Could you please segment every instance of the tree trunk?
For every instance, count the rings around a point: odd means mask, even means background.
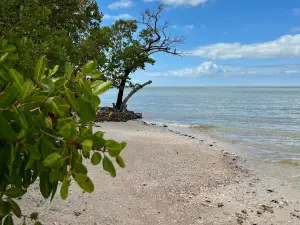
[[[138,86],[129,93],[127,97],[126,97],[122,103],[121,108],[122,109],[124,108],[125,110],[128,101],[135,93],[147,85],[151,84],[153,82],[150,80],[146,82],[145,83]]]
[[[117,100],[115,106],[116,109],[120,110],[122,106],[124,92],[127,79],[130,73],[131,72],[125,71],[125,74],[121,81],[121,82],[118,89],[118,95]]]

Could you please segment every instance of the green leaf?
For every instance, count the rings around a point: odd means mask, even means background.
[[[3,81],[4,84],[8,83],[10,80],[10,76],[2,69],[0,69],[0,81]]]
[[[45,57],[41,56],[43,57],[40,57],[37,63],[36,63],[34,75],[34,80],[37,81],[38,81],[45,75],[46,67],[47,62]]]
[[[107,81],[98,86],[94,88],[93,87],[93,92],[95,95],[99,95],[107,91],[111,87],[112,83],[111,81]]]
[[[15,52],[16,51],[16,47],[13,45],[8,45],[0,47],[0,53],[6,53]]]
[[[21,96],[23,100],[30,96],[32,93],[34,89],[34,86],[32,82],[30,81],[26,81],[23,86],[21,93]]]
[[[34,225],[43,225],[38,221],[36,221]]]
[[[73,72],[73,67],[71,66],[70,65],[68,61],[65,65],[65,78],[68,80],[70,80]]]
[[[70,118],[66,118],[68,119],[60,119],[59,118],[57,127],[56,127],[59,132],[60,135],[66,138],[75,137],[77,134],[76,123]]]
[[[106,156],[105,155],[102,162],[103,168],[104,170],[108,172],[109,172],[112,177],[116,177],[116,171],[114,166],[110,159]]]
[[[29,129],[28,128],[28,124],[25,116],[23,112],[18,109],[14,109],[14,116],[16,121],[17,121],[20,126],[21,127],[25,130]]]
[[[0,96],[0,108],[5,108],[11,105],[16,99],[18,95],[18,89],[14,86],[7,88],[3,94],[1,95]]]
[[[95,70],[97,66],[97,62],[95,61],[91,61],[89,62],[83,66],[83,73],[89,74]]]
[[[51,181],[52,183],[58,181],[62,180],[64,176],[64,173],[59,171],[50,171],[49,176],[50,183]]]
[[[61,118],[68,117],[70,116],[69,107],[69,105],[61,98],[57,96],[49,98],[46,102],[52,110],[52,114],[53,112],[56,116],[60,116]]]
[[[14,131],[10,125],[0,113],[0,137],[7,139],[13,139],[15,138],[15,134]]]
[[[30,159],[37,160],[39,160],[41,158],[41,154],[40,153],[35,145],[27,144],[24,145],[24,150],[28,152],[30,155]]]
[[[59,67],[59,65],[55,65],[57,66],[54,66],[54,68],[49,70],[48,74],[48,78],[49,77],[53,75],[58,71]]]
[[[0,217],[2,218],[9,213],[9,207],[8,203],[2,200],[0,202]]]
[[[56,193],[58,185],[58,181],[55,181],[53,184],[53,185],[51,196],[50,201],[51,203]]]
[[[91,103],[85,100],[84,98],[80,97],[78,100],[79,107],[79,111],[77,112],[80,118],[85,121],[94,121],[96,118],[96,112]]]
[[[24,82],[23,76],[17,71],[15,69],[11,69],[9,73],[11,78],[13,81],[15,87],[21,92],[23,88]]]
[[[18,204],[10,198],[8,198],[7,201],[10,206],[11,211],[19,218],[21,218],[22,215],[21,210]]]
[[[104,134],[102,133],[104,132],[98,131],[93,135],[101,138],[102,138]]]
[[[115,157],[119,155],[122,150],[121,147],[121,145],[117,142],[113,140],[107,140],[105,141],[105,145],[108,149],[108,153],[109,151],[110,156]]]
[[[65,84],[67,84],[67,82],[65,78],[63,77],[54,77],[53,79],[52,77],[52,81],[54,82],[56,89],[57,87],[58,89],[60,86],[62,90],[63,86],[62,88],[61,86]]]
[[[92,150],[93,142],[92,140],[84,140],[81,144],[83,151],[87,151],[87,152]]]
[[[120,147],[122,151],[127,145],[127,143],[126,142],[122,142],[121,144],[120,142]]]
[[[4,221],[3,225],[14,225],[14,224],[11,214],[10,214],[8,215],[7,215]]]
[[[91,163],[94,165],[98,165],[101,161],[102,157],[100,153],[96,152],[95,151],[91,158]]]
[[[94,107],[95,110],[98,111],[100,103],[101,102],[99,97],[95,95],[93,95],[91,99],[91,102]]]
[[[82,84],[81,89],[82,87],[82,91],[84,92],[85,99],[90,101],[91,97],[92,99],[93,93],[92,89],[88,80],[85,80]]]
[[[30,214],[30,219],[33,220],[37,220],[39,215],[38,212],[34,212]]]
[[[91,73],[89,73],[89,76],[93,79],[97,79],[104,76],[103,75],[100,71],[99,71],[97,70]]]
[[[91,83],[91,85],[92,90],[93,90],[97,87],[104,83],[105,82],[101,80],[97,80]]]
[[[54,146],[53,142],[54,142],[52,138],[45,136],[43,136],[40,141],[39,146],[39,153],[40,151],[43,159],[44,159],[53,152],[54,148]]]
[[[94,185],[92,181],[91,182],[90,178],[83,174],[82,174],[78,173],[80,174],[75,174],[75,180],[80,187],[85,191],[89,193],[93,192],[94,190]]]
[[[68,196],[68,191],[71,180],[69,177],[65,177],[62,183],[61,189],[60,190],[60,194],[61,198],[65,200]]]
[[[88,171],[87,170],[87,169],[82,163],[76,162],[75,167],[75,171],[78,173],[85,174],[86,175]]]
[[[40,178],[40,191],[42,195],[45,199],[48,199],[51,193],[52,189],[52,185],[49,180],[49,175],[47,171],[45,171],[41,173]]]
[[[55,89],[55,85],[52,79],[50,78],[44,78],[43,80],[42,78],[40,85],[41,83],[41,87],[44,89],[42,90],[49,92]]]
[[[125,168],[125,164],[123,158],[122,157],[118,155],[117,157],[116,155],[116,161],[121,168]]]
[[[33,165],[35,161],[34,159],[30,159],[27,163],[25,167],[25,170],[28,170],[33,168]]]
[[[65,96],[67,97],[66,99],[68,103],[69,103],[73,110],[77,112],[78,110],[79,112],[79,107],[78,102],[77,102],[75,97],[72,91],[68,88],[66,88],[65,92]]]
[[[0,58],[0,63],[4,62],[7,57],[9,54],[10,53],[7,53],[3,54]]]
[[[57,153],[53,153],[49,155],[44,159],[43,164],[45,165],[43,166],[50,167],[54,164],[60,159],[61,159],[61,156]]]
[[[12,198],[16,198],[21,196],[25,194],[26,192],[26,190],[24,190],[21,188],[16,187],[12,187],[10,188],[4,192],[5,195]]]

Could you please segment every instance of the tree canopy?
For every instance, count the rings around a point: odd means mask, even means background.
[[[0,3],[0,38],[4,39],[10,44],[17,46],[18,55],[19,59],[16,68],[25,75],[32,73],[32,66],[36,61],[37,58],[43,55],[47,57],[49,66],[59,65],[62,73],[65,62],[70,62],[72,65],[80,67],[90,60],[96,60],[100,66],[105,62],[105,56],[104,51],[110,44],[110,29],[107,27],[100,27],[102,15],[99,11],[97,4],[94,0],[67,0],[63,1],[59,0],[2,0]]]

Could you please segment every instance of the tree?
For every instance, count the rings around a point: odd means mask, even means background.
[[[140,69],[145,69],[146,64],[154,64],[155,60],[151,56],[156,53],[161,52],[179,56],[184,54],[176,50],[176,46],[183,43],[183,37],[174,37],[166,33],[166,31],[169,26],[167,22],[160,26],[160,16],[164,8],[163,5],[158,5],[157,9],[154,13],[146,9],[142,14],[142,19],[140,23],[135,20],[119,20],[114,23],[111,28],[111,37],[112,45],[107,55],[107,61],[103,68],[103,72],[106,77],[113,82],[113,86],[118,89],[118,96],[114,107],[121,110],[125,105],[131,96],[138,90],[151,82],[149,81],[142,85],[139,84],[135,85],[130,81],[130,75]],[[126,86],[132,87],[133,91],[130,96],[126,100],[125,104],[123,104],[124,91]],[[139,32],[138,28],[142,28]]]
[[[61,182],[60,193],[61,198],[66,199],[68,195],[68,189],[72,178],[87,193],[93,192],[94,185],[87,175],[87,169],[84,164],[83,158],[90,159],[92,164],[96,165],[102,162],[103,169],[112,176],[116,176],[116,171],[112,160],[113,158],[120,167],[124,168],[124,162],[120,155],[121,151],[125,148],[126,143],[119,143],[113,140],[105,140],[101,131],[93,133],[92,123],[95,119],[100,102],[98,95],[109,89],[111,81],[104,82],[99,80],[93,81],[85,79],[86,75],[92,76],[99,73],[96,62],[91,61],[82,67],[81,72],[76,73],[72,66],[67,66],[63,75],[57,75],[58,67],[47,68],[47,61],[46,57],[40,57],[35,66],[27,69],[35,71],[31,75],[26,77],[13,67],[19,63],[17,47],[7,44],[7,40],[0,40],[0,47],[0,164],[0,224],[13,224],[12,214],[24,220],[24,225],[27,218],[34,220],[36,225],[41,224],[35,212],[28,216],[24,215],[15,200],[24,195],[32,184],[39,180],[40,192],[44,198],[52,200]]]
[[[105,61],[105,50],[110,44],[109,38],[110,30],[108,27],[100,27],[102,15],[99,11],[97,4],[94,0],[20,0],[0,0],[0,38],[4,39],[10,44],[17,46],[18,55],[19,59],[15,67],[19,71],[26,76],[33,72],[33,66],[37,58],[42,55],[46,56],[48,60],[48,65],[51,67],[57,65],[61,66],[59,72],[63,73],[63,69],[66,61],[69,61],[73,65],[80,68],[90,60],[97,60],[100,67]],[[21,39],[24,43],[19,43]]]

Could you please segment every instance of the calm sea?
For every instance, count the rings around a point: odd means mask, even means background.
[[[229,142],[242,144],[248,150],[264,157],[268,160],[298,164],[300,161],[300,87],[149,87],[143,89],[132,98],[129,103],[128,108],[135,111],[143,113],[145,119],[174,123],[190,126],[205,132],[209,132],[216,137]],[[110,105],[116,99],[116,90],[112,90],[102,96],[101,95],[102,105]]]

